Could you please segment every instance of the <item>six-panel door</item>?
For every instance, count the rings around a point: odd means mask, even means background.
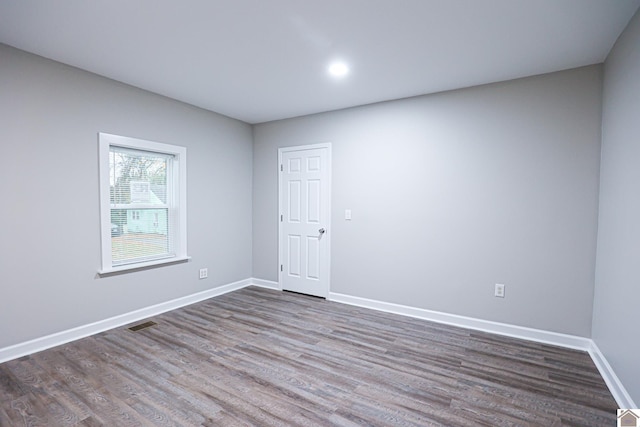
[[[329,187],[328,147],[281,152],[280,198],[281,228],[280,237],[281,271],[280,276],[283,289],[323,297],[328,297],[329,249],[328,241]]]

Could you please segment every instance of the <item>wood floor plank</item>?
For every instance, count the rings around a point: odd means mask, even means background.
[[[542,426],[546,427],[615,425],[616,403],[587,353],[335,303],[302,295],[250,287],[145,320],[153,321],[156,325],[133,332],[124,326],[0,365],[0,426],[46,425],[51,426],[348,426]]]
[[[23,395],[26,393],[22,386],[22,382],[11,372],[6,364],[2,364],[0,367],[0,403]]]

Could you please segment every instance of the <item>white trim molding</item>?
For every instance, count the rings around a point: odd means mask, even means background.
[[[167,312],[179,308],[252,285],[252,279],[246,279],[169,301],[92,323],[56,333],[0,349],[0,363],[1,363],[44,350],[86,337],[111,329],[122,326]]]
[[[353,296],[330,292],[328,300],[351,305],[465,328],[588,352],[620,408],[636,408],[637,406],[594,341],[587,338],[473,318]],[[85,325],[0,349],[0,363],[14,359],[135,322],[192,304],[250,286],[255,286],[275,290],[281,290],[277,282],[255,278],[250,278],[211,289]]]
[[[619,379],[601,351],[593,340],[591,340],[591,347],[588,351],[593,361],[604,380],[617,403],[619,408],[636,408],[638,407],[629,394]]]
[[[506,336],[588,352],[608,387],[619,408],[637,408],[637,407],[610,365],[593,340],[588,338],[524,327],[440,312],[374,300],[342,294],[330,292],[329,300],[365,308],[417,318],[444,324]]]
[[[454,326],[517,338],[579,350],[588,351],[591,347],[591,340],[587,338],[525,327],[457,315],[374,300],[335,293],[330,293],[330,300],[352,305],[421,319]]]
[[[251,285],[264,288],[276,290],[282,290],[278,282],[268,280],[253,278],[251,280]]]

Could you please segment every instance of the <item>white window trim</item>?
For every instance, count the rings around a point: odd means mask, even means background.
[[[101,242],[101,269],[98,270],[98,274],[103,275],[165,264],[171,264],[191,259],[187,254],[187,245],[186,180],[187,176],[186,165],[186,147],[184,147],[104,133],[99,133],[99,175]],[[178,198],[176,208],[173,212],[175,219],[174,235],[176,252],[174,256],[148,261],[113,266],[111,242],[111,219],[109,153],[111,146],[161,153],[174,156],[173,161],[173,172],[177,177],[177,184],[173,193]]]

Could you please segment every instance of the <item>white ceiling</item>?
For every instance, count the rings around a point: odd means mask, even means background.
[[[0,0],[0,42],[250,123],[262,122],[522,77],[602,62],[640,4],[638,0],[147,0]],[[342,58],[352,67],[349,76],[341,80],[331,79],[326,72],[330,60]]]

